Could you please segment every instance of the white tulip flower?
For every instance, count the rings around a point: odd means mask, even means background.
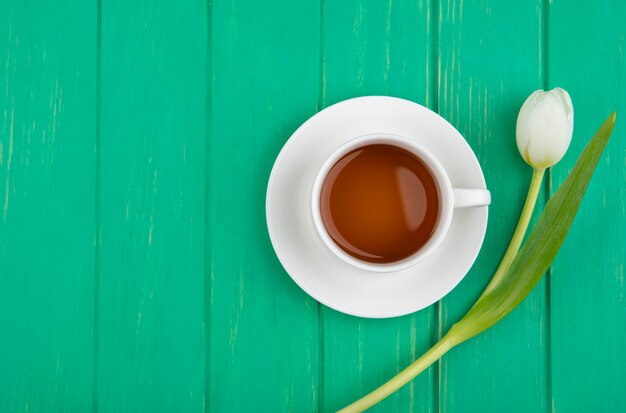
[[[572,102],[568,92],[561,88],[556,88],[549,91],[537,90],[530,95],[521,107],[517,121],[516,133],[518,149],[525,161],[535,169],[544,169],[552,166],[561,160],[569,147],[572,137],[574,116]]]

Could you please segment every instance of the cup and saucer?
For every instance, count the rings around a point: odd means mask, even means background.
[[[476,259],[485,237],[490,197],[479,162],[468,144],[456,129],[436,113],[416,103],[398,98],[379,96],[365,96],[340,102],[317,113],[297,129],[283,147],[276,160],[269,179],[266,198],[266,219],[271,242],[282,265],[295,282],[307,293],[321,303],[343,313],[367,318],[386,318],[409,314],[427,307],[444,297],[463,279]],[[396,261],[380,263],[357,258],[340,246],[327,230],[320,208],[320,195],[329,170],[343,157],[355,150],[376,144],[393,146],[413,155],[426,165],[436,183],[438,196],[438,216],[432,232],[425,244],[413,253]]]

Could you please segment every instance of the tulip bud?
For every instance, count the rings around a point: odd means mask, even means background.
[[[518,115],[516,131],[518,149],[525,161],[535,169],[544,169],[552,166],[561,160],[570,145],[573,131],[573,108],[571,99],[567,91],[561,88],[556,88],[549,91],[538,90],[532,93],[523,104]]]

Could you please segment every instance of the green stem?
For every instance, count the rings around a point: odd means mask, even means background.
[[[348,413],[361,412],[375,405],[406,384],[440,358],[455,345],[448,334],[441,339],[425,353],[406,368],[384,384],[365,396],[340,410],[336,413]]]
[[[500,264],[490,282],[476,302],[480,301],[487,293],[495,288],[505,275],[519,250],[528,227],[538,196],[545,171],[545,169],[534,169],[528,193],[519,219],[511,240]]]

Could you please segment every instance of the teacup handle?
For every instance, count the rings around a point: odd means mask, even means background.
[[[489,205],[491,202],[491,196],[489,190],[483,189],[467,189],[453,188],[453,204],[455,209],[462,208],[485,206]]]

